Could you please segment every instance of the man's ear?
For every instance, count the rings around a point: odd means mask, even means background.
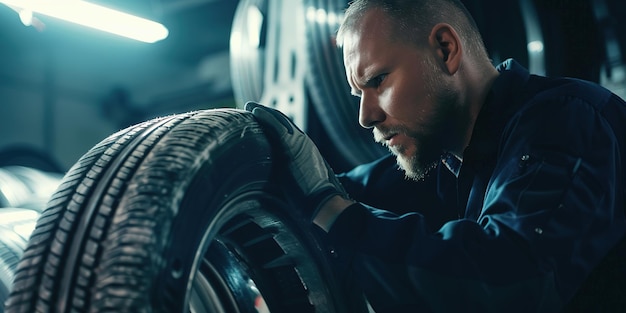
[[[462,55],[462,47],[459,36],[451,25],[444,23],[438,23],[432,29],[429,38],[429,43],[435,50],[439,61],[447,70],[450,75],[452,75],[456,73],[460,66]]]

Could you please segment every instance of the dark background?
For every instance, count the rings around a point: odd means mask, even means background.
[[[240,2],[235,0],[100,0],[95,2],[159,21],[169,29],[169,38],[153,44],[141,43],[45,17],[39,17],[47,25],[43,32],[23,25],[14,11],[0,3],[0,159],[4,150],[27,149],[38,151],[55,160],[62,168],[67,169],[88,149],[114,131],[142,120],[161,115],[215,107],[234,107],[240,105],[234,94],[230,65],[229,41],[235,13]],[[574,76],[599,82],[624,95],[626,87],[620,69],[623,63],[621,52],[626,50],[626,6],[622,0],[539,0],[531,2],[536,9],[536,26],[543,38],[545,55],[538,67],[530,69],[541,74]],[[465,0],[466,5],[475,16],[495,64],[511,56],[527,67],[532,63],[526,48],[529,23],[524,20],[519,1]],[[325,147],[325,151],[332,151],[332,147]]]

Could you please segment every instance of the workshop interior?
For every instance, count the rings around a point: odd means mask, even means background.
[[[14,287],[34,296],[33,307],[40,311],[69,312],[107,308],[114,311],[116,303],[134,302],[155,312],[352,312],[354,304],[345,303],[356,296],[342,293],[320,251],[320,238],[302,231],[301,223],[287,213],[294,204],[280,196],[271,182],[271,149],[248,114],[238,113],[249,100],[280,109],[308,134],[337,173],[385,156],[389,151],[374,142],[370,131],[358,125],[358,99],[350,94],[340,52],[333,39],[349,0],[141,0],[38,1],[0,0],[0,215],[0,303],[4,303]],[[575,77],[598,83],[626,98],[626,3],[622,0],[462,0],[476,20],[494,65],[512,57],[534,74]],[[120,258],[153,263],[140,275],[120,266],[101,267]],[[14,284],[21,259],[41,273],[34,282]],[[108,286],[97,294],[100,270],[117,279],[115,288]],[[154,233],[136,233],[133,222],[155,224]],[[127,240],[137,240],[125,249],[115,249]],[[27,244],[42,248],[24,255]],[[108,296],[120,302],[106,302]],[[38,223],[42,230],[32,233]]]

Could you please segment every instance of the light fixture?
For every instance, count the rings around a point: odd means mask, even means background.
[[[542,41],[538,40],[533,40],[535,41],[532,41],[527,44],[527,48],[528,52],[533,53],[539,53],[543,52],[544,46]]]
[[[0,2],[18,11],[21,16],[29,16],[32,12],[64,20],[81,25],[122,36],[144,42],[151,43],[164,39],[168,36],[168,29],[161,24],[144,18],[135,16],[81,0],[0,0]]]

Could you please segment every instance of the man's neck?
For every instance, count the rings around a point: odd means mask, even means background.
[[[467,110],[465,113],[466,120],[463,124],[465,125],[463,141],[455,150],[451,151],[459,160],[463,160],[463,153],[465,149],[469,144],[471,139],[476,121],[481,110],[485,102],[493,84],[499,75],[499,72],[492,66],[490,64],[488,68],[483,67],[483,71],[476,75],[469,74],[467,78],[468,83],[466,96]]]

